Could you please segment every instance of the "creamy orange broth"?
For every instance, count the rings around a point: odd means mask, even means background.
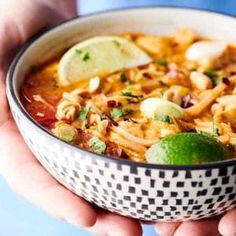
[[[57,56],[51,61],[44,65],[36,65],[26,77],[21,91],[23,104],[31,116],[39,123],[57,136],[68,142],[91,151],[119,158],[126,158],[136,161],[146,162],[145,155],[146,150],[154,143],[176,133],[187,132],[202,132],[212,135],[221,143],[234,146],[236,142],[236,124],[235,120],[236,112],[236,69],[236,47],[227,44],[227,49],[219,57],[205,63],[186,59],[186,50],[196,42],[204,39],[189,30],[182,29],[172,36],[155,36],[136,34],[126,34],[122,36],[132,40],[153,58],[153,62],[144,66],[119,71],[100,79],[99,87],[93,92],[88,91],[90,80],[83,81],[66,87],[59,87],[57,83],[57,67],[61,57]],[[167,115],[160,117],[146,117],[140,110],[141,103],[148,98],[163,98],[178,105],[184,112],[184,117],[178,118]],[[194,81],[194,76],[201,74],[207,83],[199,84],[200,79]]]

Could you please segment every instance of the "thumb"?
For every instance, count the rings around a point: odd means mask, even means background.
[[[0,0],[0,35],[3,35],[0,39],[0,68],[6,70],[10,62],[19,48],[31,37],[43,28],[57,24],[76,15],[76,0],[67,0],[47,1],[49,0],[34,1],[24,0],[17,2],[13,0]],[[16,16],[13,19],[12,15]]]
[[[76,6],[76,0],[62,0],[58,1],[46,1],[46,5],[47,5],[51,12],[54,12],[55,17],[50,17],[49,20],[48,25],[51,26],[62,22],[76,16],[77,15]]]

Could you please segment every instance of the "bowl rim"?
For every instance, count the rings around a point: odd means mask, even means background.
[[[24,117],[26,121],[40,132],[45,135],[49,138],[56,142],[58,142],[65,147],[71,149],[71,148],[76,152],[81,152],[90,158],[101,159],[106,162],[111,162],[122,165],[127,165],[133,167],[137,167],[150,169],[165,170],[199,170],[204,169],[225,168],[231,166],[236,166],[236,160],[235,158],[227,160],[215,162],[199,164],[183,165],[159,164],[153,164],[147,163],[137,162],[130,160],[117,158],[95,153],[91,151],[81,148],[73,144],[68,143],[55,136],[51,133],[45,128],[34,120],[26,110],[23,105],[18,99],[13,85],[13,81],[15,76],[15,69],[17,65],[21,58],[31,45],[38,41],[42,37],[63,25],[69,24],[74,21],[78,21],[81,19],[89,19],[95,17],[112,13],[117,13],[127,11],[135,11],[159,9],[170,9],[192,11],[201,13],[204,12],[210,14],[227,17],[236,21],[235,16],[231,14],[220,13],[213,10],[209,10],[198,8],[176,6],[158,5],[159,6],[153,5],[155,6],[149,5],[151,6],[138,6],[134,7],[118,8],[110,10],[101,11],[85,15],[80,16],[76,16],[52,27],[45,29],[34,36],[27,41],[19,51],[16,55],[11,64],[8,70],[6,81],[6,86],[8,102],[12,99],[18,109]]]

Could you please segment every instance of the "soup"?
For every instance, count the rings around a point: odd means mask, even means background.
[[[79,147],[96,153],[123,159],[127,159],[140,162],[150,162],[147,157],[147,153],[153,145],[177,134],[194,133],[214,139],[216,143],[222,145],[233,154],[236,141],[236,47],[228,43],[204,38],[187,29],[180,29],[172,36],[160,36],[132,33],[117,36],[133,43],[138,48],[148,55],[150,61],[142,65],[132,66],[124,66],[108,73],[100,73],[91,77],[63,84],[58,77],[58,70],[62,67],[60,63],[66,53],[57,56],[45,64],[33,66],[24,81],[21,91],[23,105],[33,119],[56,136],[65,141]],[[99,60],[92,58],[92,54],[76,49],[75,51],[84,63],[94,63]],[[114,45],[121,51],[122,47],[119,41],[113,40]]]

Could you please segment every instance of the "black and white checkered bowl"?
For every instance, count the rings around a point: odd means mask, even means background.
[[[124,160],[119,160],[92,153],[69,144],[56,138],[32,119],[21,104],[19,91],[24,78],[32,65],[39,64],[46,61],[58,53],[79,41],[92,36],[104,34],[114,34],[128,32],[138,32],[158,34],[173,34],[178,28],[185,27],[192,29],[197,33],[209,37],[231,41],[236,40],[236,22],[235,18],[214,13],[196,10],[172,8],[144,8],[140,9],[129,9],[110,12],[74,19],[52,29],[29,44],[20,52],[10,68],[7,80],[7,94],[12,113],[20,131],[27,144],[41,164],[62,184],[75,193],[92,203],[116,213],[147,221],[179,221],[209,217],[220,214],[236,206],[236,160],[232,160],[204,165],[186,166],[174,166],[142,164]]]

